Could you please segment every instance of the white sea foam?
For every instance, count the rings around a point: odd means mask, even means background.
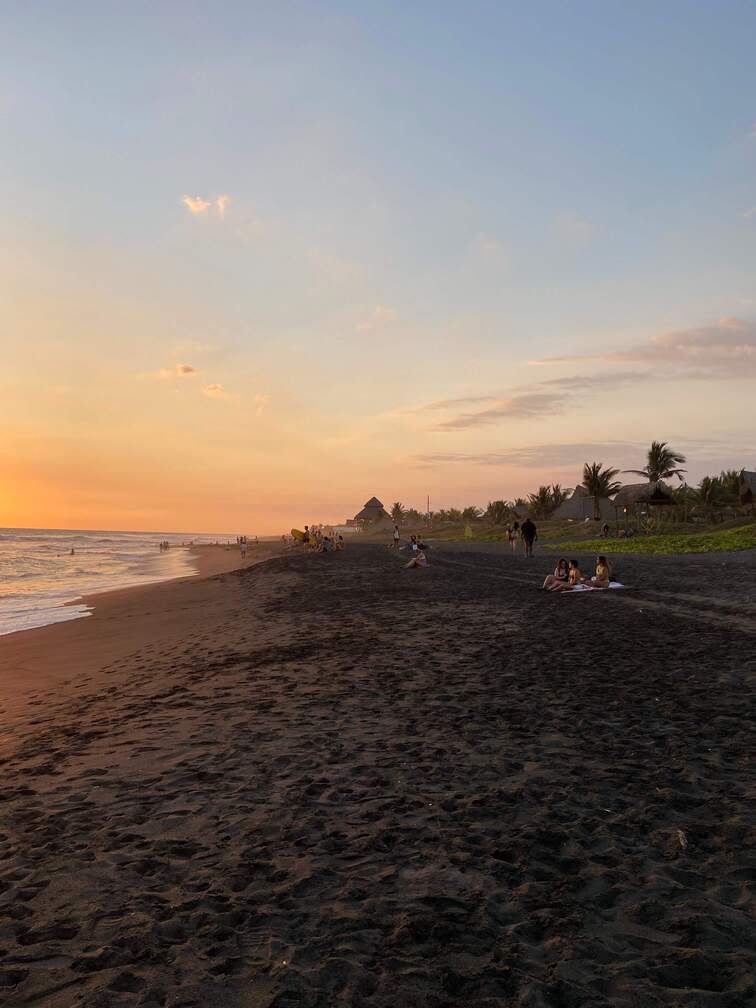
[[[92,610],[80,603],[69,605],[84,596],[108,590],[161,581],[194,573],[187,550],[180,547],[185,543],[227,541],[228,536],[73,531],[62,530],[0,529],[0,635],[87,616]],[[163,553],[159,549],[159,542],[168,540],[172,547]]]

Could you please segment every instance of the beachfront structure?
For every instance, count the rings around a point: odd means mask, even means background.
[[[670,489],[661,481],[627,485],[622,487],[613,498],[612,503],[618,521],[622,515],[626,523],[629,516],[633,514],[643,514],[648,513],[650,508],[660,506],[664,507],[672,505],[674,501]]]
[[[739,503],[743,506],[753,504],[756,499],[756,471],[752,471],[742,470],[740,475],[739,496]]]
[[[584,485],[578,484],[568,498],[562,502],[550,517],[554,519],[583,521],[587,518],[594,519],[594,501],[593,496],[589,494]],[[599,498],[599,512],[601,520],[606,521],[614,518],[615,514],[611,500],[607,498]]]
[[[374,523],[390,520],[390,516],[384,508],[383,504],[374,496],[369,499],[365,504],[362,510],[352,519],[347,521],[349,525]]]

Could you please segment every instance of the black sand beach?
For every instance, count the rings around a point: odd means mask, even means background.
[[[386,547],[351,545],[343,554],[284,557],[197,584],[143,590],[143,612],[168,591],[185,630],[35,699],[31,720],[5,729],[0,752],[0,1000],[9,1007],[293,1008],[578,1008],[658,1006],[733,1008],[754,1004],[754,690],[756,626],[756,554],[611,559],[628,590],[555,597],[535,590],[556,559],[552,553],[527,560],[493,549],[445,545],[432,553],[429,569],[406,571]],[[109,632],[95,613],[89,633]]]

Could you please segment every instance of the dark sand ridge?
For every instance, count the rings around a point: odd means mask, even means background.
[[[352,545],[343,555],[291,556],[205,582],[206,597],[188,606],[183,637],[140,649],[40,700],[32,723],[14,730],[1,770],[0,978],[7,1005],[84,1006],[402,1006],[464,1008],[666,1005],[731,1008],[752,1003],[754,830],[752,796],[755,557],[612,558],[629,591],[554,598],[533,590],[555,557],[531,560],[444,546],[424,571],[401,571],[390,550]]]

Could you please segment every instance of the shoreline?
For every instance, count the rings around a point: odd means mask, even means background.
[[[201,611],[206,598],[214,595],[213,582],[222,583],[224,577],[237,575],[284,552],[279,544],[261,545],[250,549],[246,564],[242,565],[237,550],[226,546],[204,545],[190,547],[195,573],[155,582],[143,583],[82,596],[65,605],[92,606],[90,615],[0,635],[0,666],[3,670],[0,699],[0,718],[17,720],[42,702],[43,694],[99,672],[105,665],[121,660],[141,647],[180,641],[190,628],[192,622],[186,613]]]

